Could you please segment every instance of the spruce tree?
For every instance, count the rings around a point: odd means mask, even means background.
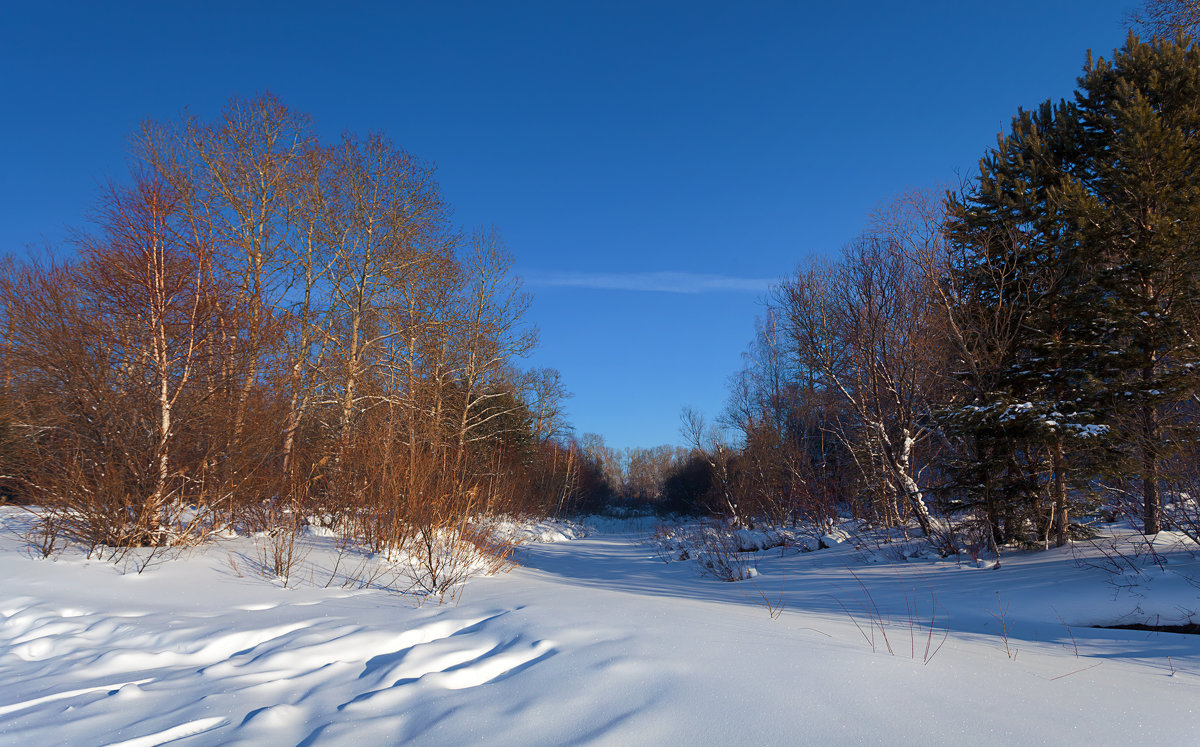
[[[1095,265],[1094,283],[1077,300],[1091,312],[1104,333],[1096,355],[1097,373],[1106,381],[1111,425],[1118,429],[1120,451],[1130,457],[1123,463],[1139,477],[1142,491],[1144,533],[1153,534],[1161,529],[1160,463],[1183,441],[1194,439],[1194,429],[1171,418],[1171,414],[1198,389],[1195,371],[1200,353],[1190,334],[1200,296],[1200,280],[1196,272],[1200,258],[1200,52],[1186,36],[1142,42],[1132,35],[1111,61],[1099,60],[1087,67],[1077,97],[1079,133],[1088,156],[1086,193],[1075,194],[1080,229]]]
[[[1190,432],[1165,416],[1197,390],[1200,350],[1190,341],[1200,292],[1196,271],[1200,257],[1200,56],[1187,38],[1142,42],[1132,35],[1110,61],[1089,59],[1074,100],[1019,113],[1009,134],[981,161],[981,174],[973,189],[951,204],[950,236],[963,250],[955,280],[981,317],[1011,318],[1012,335],[1000,337],[990,370],[967,381],[970,400],[949,412],[948,421],[976,439],[1003,446],[1008,456],[1045,452],[1049,457],[1059,542],[1066,538],[1066,486],[1070,478],[1087,485],[1097,471],[1085,447],[1103,433],[1115,452],[1130,458],[1112,463],[1137,476],[1142,488],[1144,532],[1153,534],[1161,528],[1160,463]]]
[[[1080,158],[1071,104],[1046,102],[1034,112],[1019,112],[1008,135],[981,161],[980,177],[971,192],[951,204],[950,237],[962,248],[955,281],[959,297],[984,337],[976,345],[986,363],[976,362],[965,381],[969,399],[947,413],[947,423],[972,444],[970,460],[958,468],[970,489],[983,501],[998,537],[1005,538],[996,519],[1015,503],[1034,504],[1025,514],[1040,518],[1036,503],[1047,470],[1058,545],[1066,543],[1068,520],[1067,491],[1070,472],[1082,480],[1080,459],[1069,465],[1067,446],[1076,456],[1085,453],[1078,442],[1094,435],[1097,416],[1093,382],[1085,363],[1087,348],[1078,309],[1067,302],[1087,279],[1084,260],[1069,203],[1060,197],[1077,189],[1072,167]]]

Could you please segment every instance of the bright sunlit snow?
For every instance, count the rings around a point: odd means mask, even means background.
[[[511,525],[509,533],[548,541],[523,544],[511,572],[469,581],[455,603],[415,605],[410,595],[329,582],[334,551],[326,538],[305,535],[310,548],[287,589],[255,569],[254,538],[233,538],[139,573],[67,553],[54,560],[35,559],[13,530],[1,540],[0,741],[6,744],[334,744],[433,743],[554,744],[588,742],[624,744],[898,743],[1192,743],[1200,734],[1193,711],[1200,700],[1200,636],[1099,628],[1095,625],[1188,623],[1200,608],[1197,559],[1160,537],[1155,556],[1131,543],[1106,541],[1037,553],[1005,553],[1000,565],[904,557],[919,544],[896,543],[870,549],[854,538],[806,553],[796,543],[740,556],[758,575],[734,584],[715,579],[697,560],[678,561],[647,539],[657,529],[651,521],[594,521],[581,539],[578,525]],[[16,508],[0,513],[11,531],[28,521]]]

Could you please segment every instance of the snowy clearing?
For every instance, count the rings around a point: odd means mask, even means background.
[[[252,556],[249,538],[232,538],[138,574],[66,553],[55,560],[34,559],[13,531],[0,537],[0,744],[189,744],[578,743],[649,744],[862,743],[1126,743],[1132,739],[1182,744],[1200,739],[1200,636],[1090,627],[1136,623],[1177,624],[1192,621],[1200,607],[1200,561],[1160,538],[1161,566],[1143,556],[1114,573],[1104,544],[1004,556],[1001,570],[927,558],[894,563],[845,542],[812,553],[778,548],[753,554],[754,578],[731,584],[698,573],[695,562],[666,562],[629,522],[595,522],[586,532],[548,525],[527,528],[530,537],[560,540],[522,545],[510,573],[470,580],[455,604],[414,606],[410,597],[377,589],[323,588],[333,556],[315,536],[295,588],[285,588],[229,558]],[[4,507],[0,519],[17,527],[21,512]]]

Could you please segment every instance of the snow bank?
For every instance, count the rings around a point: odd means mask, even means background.
[[[549,520],[515,519],[506,517],[489,521],[486,526],[499,538],[521,544],[530,542],[543,543],[566,542],[586,535],[584,528],[579,524],[564,520]]]
[[[840,529],[832,529],[822,534],[819,538],[819,543],[822,548],[830,548],[848,541],[850,538],[850,534],[844,530]]]
[[[781,546],[785,542],[785,538],[780,532],[748,529],[738,529],[733,534],[734,543],[739,551],[759,551]]]

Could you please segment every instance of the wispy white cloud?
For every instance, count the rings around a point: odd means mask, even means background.
[[[748,278],[714,274],[678,272],[610,273],[552,271],[528,271],[521,274],[523,279],[528,286],[572,287],[596,289],[693,294],[719,292],[741,292],[758,293],[765,292],[777,280],[769,278]]]

